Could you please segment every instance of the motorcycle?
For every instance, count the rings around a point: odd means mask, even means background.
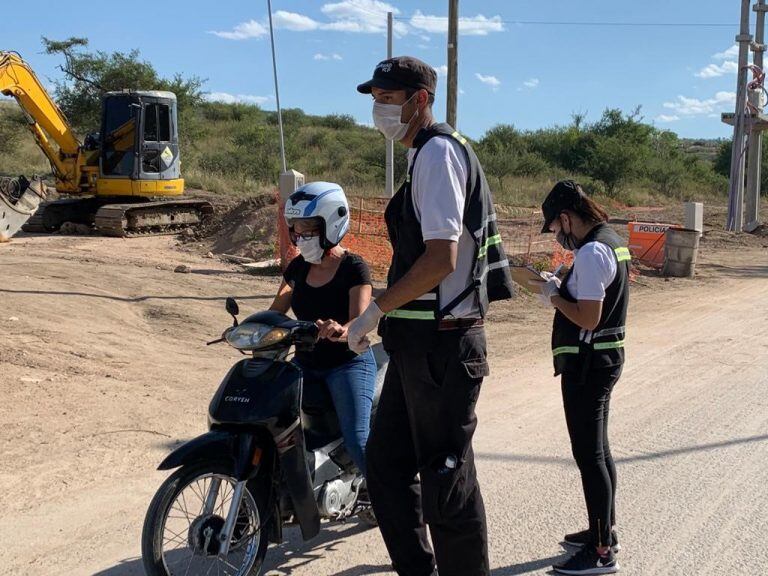
[[[239,307],[234,299],[228,298],[225,305],[234,322],[215,343],[224,342],[252,357],[238,361],[227,373],[209,405],[209,431],[177,448],[161,462],[159,470],[175,470],[158,489],[147,511],[142,536],[142,557],[147,576],[206,575],[259,576],[269,543],[281,543],[284,525],[297,523],[305,541],[319,534],[321,520],[344,521],[354,516],[373,526],[375,521],[364,487],[364,478],[346,451],[333,404],[302,409],[302,371],[297,365],[288,361],[290,349],[311,350],[319,337],[315,323],[298,321],[274,311],[257,312],[238,323]],[[388,359],[379,345],[374,348],[378,369],[374,412]]]

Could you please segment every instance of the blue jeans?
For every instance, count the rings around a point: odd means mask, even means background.
[[[370,428],[370,419],[375,388],[377,367],[373,353],[370,348],[357,357],[338,367],[328,370],[315,370],[304,366],[297,362],[303,371],[304,377],[303,393],[305,402],[311,405],[321,405],[323,397],[329,394],[338,416],[340,428],[347,451],[362,473],[366,474],[365,449]]]

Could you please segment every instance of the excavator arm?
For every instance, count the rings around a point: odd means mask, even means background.
[[[0,93],[14,97],[26,115],[29,121],[29,128],[50,163],[57,180],[57,189],[63,192],[78,192],[80,183],[82,156],[80,143],[63,114],[42,85],[30,67],[17,53],[0,51]]]

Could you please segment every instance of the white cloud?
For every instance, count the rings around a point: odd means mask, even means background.
[[[219,102],[229,104],[238,103],[262,105],[269,101],[272,98],[268,96],[261,96],[242,94],[235,95],[224,92],[212,92],[204,95],[205,100],[212,102]]]
[[[537,78],[531,78],[531,79],[524,81],[523,84],[526,88],[533,89],[534,89],[539,86],[540,80]]]
[[[313,57],[314,60],[323,61],[327,61],[332,60],[339,61],[343,60],[343,57],[337,53],[329,54],[316,53]]]
[[[500,80],[494,76],[490,75],[483,75],[479,73],[474,74],[478,80],[483,83],[491,87],[494,91],[498,90],[498,89],[501,84]]]
[[[739,50],[738,45],[734,45],[723,52],[717,53],[712,56],[713,60],[718,61],[723,63],[711,63],[704,67],[694,74],[697,77],[705,79],[720,77],[727,74],[736,74],[738,71],[738,64],[736,60]]]
[[[739,45],[734,45],[725,51],[720,53],[714,54],[712,58],[716,60],[726,60],[737,57],[739,53]]]
[[[736,74],[738,70],[738,65],[736,61],[724,61],[722,65],[712,63],[705,67],[695,74],[697,77],[706,79],[718,77],[731,73]]]
[[[274,28],[300,32],[320,30],[340,32],[384,34],[387,28],[387,13],[400,14],[399,10],[389,3],[379,0],[341,0],[334,2],[327,2],[320,8],[329,21],[319,21],[300,13],[278,10],[273,15]],[[398,20],[394,22],[395,36],[402,37],[410,33],[417,34],[425,43],[430,41],[429,34],[446,33],[448,28],[448,21],[447,17],[424,14],[418,9],[407,23]],[[484,36],[491,33],[505,31],[504,24],[500,16],[487,17],[479,14],[472,17],[460,17],[459,22],[459,34],[464,35]],[[242,40],[262,37],[269,33],[267,17],[258,21],[253,19],[236,25],[232,30],[208,32],[222,38],[233,40]]]
[[[676,115],[670,115],[662,114],[658,116],[657,115],[656,120],[663,123],[668,123],[677,121],[681,118],[680,117]]]
[[[305,32],[318,30],[357,33],[385,33],[387,28],[387,11],[399,15],[399,10],[390,4],[377,0],[343,0],[324,4],[320,10],[330,20],[324,23],[300,13],[279,10],[273,14],[273,24],[276,29],[283,29],[298,32]],[[269,33],[268,20],[265,16],[261,21],[252,20],[237,25],[230,31],[212,31],[211,33],[226,39],[239,40],[263,36]],[[394,22],[394,31],[397,36],[405,36],[408,32],[408,26],[402,22]]]
[[[273,16],[273,23],[274,27],[299,32],[316,30],[320,25],[319,23],[308,17],[301,14],[279,10]]]
[[[321,11],[332,21],[321,25],[322,29],[344,32],[363,33],[385,33],[387,28],[387,12],[391,12],[395,15],[400,14],[399,10],[390,4],[379,0],[342,0],[338,2],[327,3],[322,6]],[[407,34],[407,26],[401,22],[394,22],[393,27],[395,33],[399,36]]]
[[[494,32],[500,32],[504,31],[504,25],[500,16],[495,16],[488,18],[481,14],[473,17],[459,17],[459,33],[462,35],[475,35],[484,36]],[[411,18],[409,22],[410,26],[418,30],[424,31],[428,33],[447,33],[448,29],[448,17],[429,15],[424,14],[418,9]]]
[[[448,72],[448,68],[447,65],[443,65],[435,68],[435,69],[437,73],[438,77],[447,77]]]
[[[713,114],[724,108],[731,108],[735,106],[736,94],[732,92],[721,91],[716,93],[714,97],[704,100],[693,98],[688,98],[679,94],[675,101],[663,103],[663,107],[673,111],[677,114],[683,116],[696,116]]]
[[[222,38],[233,40],[242,40],[250,38],[257,38],[268,34],[268,27],[254,20],[249,20],[249,21],[238,24],[230,31],[210,31],[209,33],[213,34]]]

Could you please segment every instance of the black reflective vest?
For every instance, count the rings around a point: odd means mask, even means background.
[[[466,289],[441,310],[440,303],[439,286],[417,299],[387,314],[380,327],[386,349],[429,350],[433,345],[439,320],[449,315],[460,302],[473,295],[477,298],[481,315],[485,316],[490,302],[512,297],[513,291],[509,263],[504,252],[496,221],[496,215],[491,193],[479,161],[465,138],[447,124],[437,124],[419,132],[414,142],[415,152],[405,181],[389,203],[385,215],[393,256],[388,275],[388,286],[392,286],[408,272],[426,249],[412,199],[411,187],[413,170],[422,147],[433,137],[448,137],[459,143],[464,152],[468,170],[467,190],[462,223],[475,241],[475,260],[472,277]]]
[[[572,322],[559,310],[555,314],[552,337],[552,349],[556,376],[564,372],[573,373],[582,373],[594,369],[607,368],[624,364],[625,325],[629,298],[629,275],[630,253],[620,237],[606,224],[599,224],[581,242],[581,246],[591,242],[597,241],[610,247],[617,262],[617,273],[612,283],[607,287],[600,320],[595,329],[591,331],[582,328]],[[567,282],[573,272],[573,267],[561,282],[560,293],[561,297],[571,302],[577,302],[568,290]]]

